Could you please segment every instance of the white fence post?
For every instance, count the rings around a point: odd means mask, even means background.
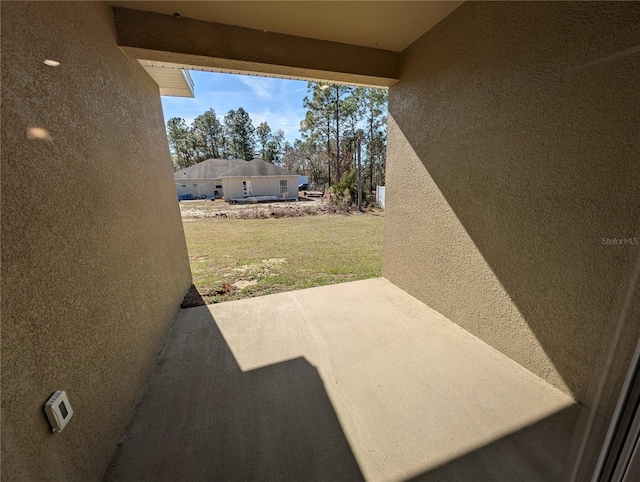
[[[385,209],[385,186],[377,186],[376,189],[376,202],[380,208]]]

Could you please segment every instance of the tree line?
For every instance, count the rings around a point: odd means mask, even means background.
[[[360,144],[364,184],[370,190],[384,183],[386,156],[386,130],[388,90],[376,88],[309,82],[303,104],[307,114],[300,125],[300,137],[292,144],[286,141],[282,129],[274,133],[266,121],[254,126],[249,114],[241,107],[226,114],[221,123],[212,108],[196,118],[190,126],[181,118],[171,118],[167,123],[167,132],[174,168],[178,170],[210,158],[232,158],[250,160],[256,157],[310,177],[310,183],[320,188],[333,185],[356,168],[357,151]]]
[[[280,130],[273,134],[268,124],[264,122],[255,127],[248,113],[241,107],[236,110],[230,110],[221,123],[213,109],[208,110],[194,119],[189,127],[182,118],[171,118],[167,123],[167,133],[174,169],[176,171],[207,159],[232,158],[250,160],[257,156],[268,162],[278,163],[284,152],[284,132]]]

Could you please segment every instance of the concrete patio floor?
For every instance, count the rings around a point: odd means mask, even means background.
[[[106,474],[106,480],[362,480],[377,481],[418,480],[549,481],[559,479],[579,409],[572,399],[382,278],[378,278],[182,310],[171,329],[142,400]]]

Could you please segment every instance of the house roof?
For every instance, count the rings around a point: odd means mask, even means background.
[[[298,174],[262,160],[257,158],[254,159],[219,176],[222,178],[245,177],[273,177],[294,176],[298,176]]]
[[[229,171],[249,163],[247,161],[239,159],[209,159],[180,170],[174,173],[175,180],[177,181],[185,179],[219,179],[221,175]]]

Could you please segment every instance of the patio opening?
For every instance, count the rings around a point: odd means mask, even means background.
[[[387,89],[334,83],[193,70],[184,72],[197,95],[162,97],[176,186],[195,287],[187,296],[183,308],[202,302],[213,303],[382,276],[382,236],[384,212],[379,198],[381,187],[385,185]],[[169,67],[146,62],[158,70]]]

